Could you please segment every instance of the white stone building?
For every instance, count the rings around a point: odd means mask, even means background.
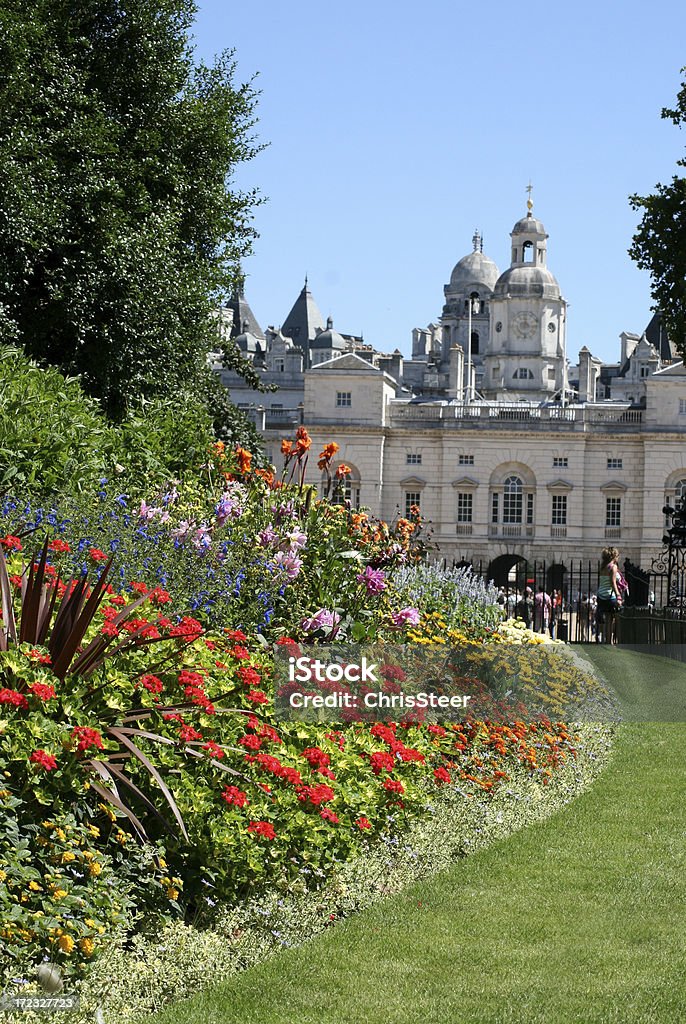
[[[579,558],[597,561],[600,549],[612,542],[635,564],[646,566],[662,547],[662,504],[686,491],[686,372],[655,317],[643,336],[623,332],[618,364],[604,364],[583,347],[574,366],[567,359],[566,302],[547,264],[547,233],[530,209],[513,227],[511,265],[503,274],[483,252],[479,233],[475,233],[472,252],[458,262],[444,291],[446,301],[438,321],[413,332],[412,359],[378,353],[360,338],[327,328],[306,285],[282,330],[267,329],[264,350],[255,361],[268,381],[276,380],[287,371],[276,369],[270,349],[292,352],[286,389],[269,396],[247,391],[240,381],[225,378],[235,402],[250,410],[263,434],[272,460],[279,467],[279,443],[302,421],[313,437],[313,450],[334,439],[340,446],[338,459],[351,467],[349,499],[390,521],[416,503],[432,524],[434,540],[447,561],[513,564],[520,559],[564,562]],[[311,483],[322,483],[313,457],[308,470]],[[247,352],[251,342],[238,341]]]

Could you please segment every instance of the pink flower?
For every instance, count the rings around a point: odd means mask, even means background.
[[[302,620],[300,626],[306,632],[314,632],[320,629],[333,629],[338,626],[341,617],[335,612],[324,609],[319,609],[312,617]]]
[[[382,570],[374,570],[371,566],[367,566],[364,572],[357,575],[356,580],[365,586],[368,595],[379,593],[386,589],[385,574]]]
[[[406,625],[417,625],[420,620],[420,613],[416,608],[410,607],[406,607],[392,614],[391,618],[394,626],[400,628]]]

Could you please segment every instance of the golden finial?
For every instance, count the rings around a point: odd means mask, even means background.
[[[530,180],[526,190],[528,195],[527,204],[527,208],[530,215],[533,208],[532,194],[533,188],[531,181]]]

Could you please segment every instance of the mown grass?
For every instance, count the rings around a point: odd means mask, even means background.
[[[632,722],[620,727],[613,760],[591,789],[548,821],[518,833],[336,927],[314,941],[292,950],[146,1020],[160,1024],[519,1024],[667,1024],[686,1020],[686,725],[666,722],[647,724]],[[676,699],[686,680],[684,665],[617,649],[590,653],[606,676],[626,692],[639,694],[657,686]]]

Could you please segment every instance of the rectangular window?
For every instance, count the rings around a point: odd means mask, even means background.
[[[613,527],[617,528],[621,526],[621,503],[622,499],[619,497],[608,497],[606,500],[606,527]]]
[[[458,458],[458,465],[474,465],[474,454],[460,454]]]
[[[473,507],[473,497],[472,493],[458,493],[457,500],[457,523],[472,523]]]
[[[621,470],[623,467],[623,462],[622,458],[610,457],[607,460],[607,470]]]
[[[407,453],[406,457],[406,461],[408,465],[421,465],[422,461],[422,453]]]
[[[336,392],[336,407],[351,407],[352,403],[352,392]]]
[[[405,493],[405,517],[408,518],[411,516],[411,510],[412,506],[420,507],[420,501],[421,495],[419,491],[411,492],[409,491]]]
[[[680,398],[679,401],[679,415],[686,415],[686,399]]]
[[[529,493],[526,497],[526,525],[533,525],[534,507],[534,497],[533,493]]]
[[[567,526],[567,495],[552,495],[552,519],[551,521],[553,526]]]
[[[649,375],[650,369],[648,366],[642,365],[644,366],[640,366],[639,372],[641,378],[645,378]]]
[[[499,497],[497,493],[492,494],[492,500],[491,521],[494,525],[498,523],[499,515]]]
[[[553,457],[553,468],[568,468],[568,457],[561,457]]]

